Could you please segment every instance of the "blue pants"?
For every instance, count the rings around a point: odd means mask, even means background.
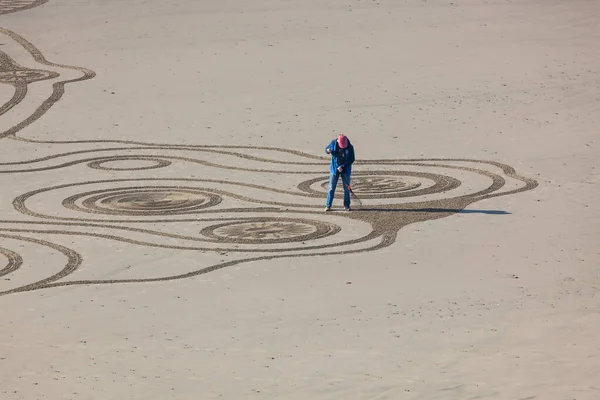
[[[329,182],[328,193],[326,204],[327,207],[331,207],[332,205],[336,188],[340,175],[342,179],[344,191],[344,201],[343,199],[344,207],[346,208],[350,207],[350,193],[347,186],[350,184],[350,174],[345,172],[340,173],[331,173]]]

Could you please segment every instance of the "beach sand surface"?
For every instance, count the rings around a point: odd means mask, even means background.
[[[595,1],[574,0],[464,1],[320,0],[134,1],[0,0],[0,345],[0,398],[8,400],[59,399],[402,399],[413,400],[484,399],[597,400],[600,396],[600,210],[597,206],[600,190],[598,127],[600,121],[600,8]],[[343,131],[357,151],[352,182],[364,205],[350,213],[343,212],[339,187],[333,213],[323,213],[328,167],[324,147]]]

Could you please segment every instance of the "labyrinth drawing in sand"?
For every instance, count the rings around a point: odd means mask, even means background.
[[[328,158],[286,149],[248,146],[180,145],[109,140],[66,141],[60,142],[32,140],[20,135],[22,129],[32,124],[55,106],[71,84],[94,78],[94,72],[88,69],[49,62],[33,44],[13,32],[0,29],[3,43],[10,43],[0,51],[0,83],[12,91],[0,107],[0,139],[19,142],[31,149],[53,149],[51,154],[36,158],[33,151],[24,152],[22,160],[0,161],[0,181],[11,199],[4,198],[0,226],[0,295],[61,286],[151,282],[183,279],[254,261],[347,254],[379,250],[394,243],[398,231],[405,225],[449,216],[480,200],[522,192],[536,187],[536,182],[520,175],[511,167],[497,162],[462,159],[358,159],[352,179],[355,191],[363,200],[363,207],[351,212],[323,212],[328,176]],[[137,249],[175,249],[178,257],[195,261],[149,274],[142,267],[129,271],[123,276],[107,276],[101,269],[123,270],[127,267],[118,252],[133,252]],[[95,246],[105,246],[95,255],[106,260],[89,260],[85,255]],[[42,173],[44,184],[29,188],[30,177]],[[31,254],[47,254],[53,263],[36,263]],[[2,7],[22,5],[28,1],[0,1]],[[34,85],[43,98],[28,96],[29,90]],[[33,111],[25,116],[20,108],[25,104]]]

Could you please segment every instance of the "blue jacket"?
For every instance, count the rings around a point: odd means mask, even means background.
[[[325,148],[326,153],[328,148],[331,152],[330,172],[334,174],[337,173],[337,169],[340,165],[343,169],[342,172],[345,174],[350,174],[352,164],[355,160],[355,155],[353,146],[348,138],[348,146],[344,149],[339,148],[336,138]]]

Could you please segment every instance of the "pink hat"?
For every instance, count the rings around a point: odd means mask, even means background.
[[[347,137],[343,134],[340,134],[338,138],[337,137],[337,142],[340,148],[344,148],[348,147],[348,141]]]

